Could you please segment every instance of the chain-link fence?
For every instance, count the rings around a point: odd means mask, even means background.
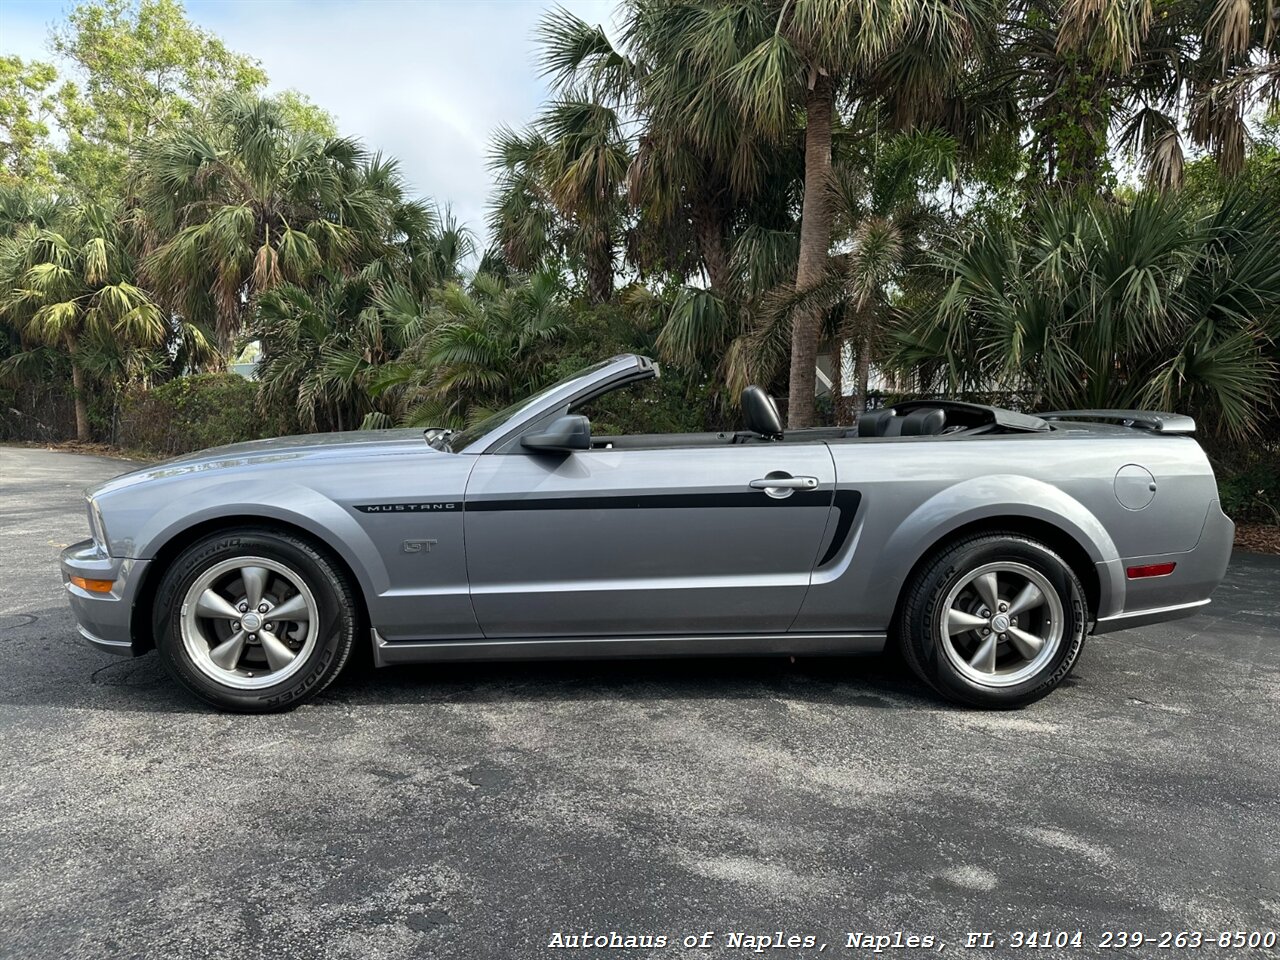
[[[40,384],[23,386],[14,390],[0,390],[0,441],[17,441],[54,442],[76,437],[74,402],[69,390],[57,385]]]

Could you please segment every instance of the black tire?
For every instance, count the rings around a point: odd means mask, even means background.
[[[972,536],[944,547],[926,561],[907,588],[897,626],[898,642],[905,660],[918,677],[946,699],[969,706],[991,709],[1011,709],[1025,706],[1047,695],[1070,674],[1081,654],[1087,630],[1088,616],[1081,582],[1071,566],[1045,544],[1014,532],[999,532]],[[961,670],[948,651],[942,625],[943,606],[954,589],[973,573],[988,564],[1019,564],[1038,572],[1055,592],[1062,611],[1062,632],[1054,652],[1045,651],[1042,665],[1034,658],[1025,664],[1031,675],[1005,686],[977,682]],[[969,635],[973,643],[981,642],[977,631]]]
[[[262,527],[246,527],[226,530],[202,539],[185,549],[166,570],[157,592],[152,618],[157,651],[166,668],[183,686],[200,699],[224,710],[245,713],[268,713],[289,710],[319,694],[337,677],[350,656],[358,625],[358,609],[352,587],[334,560],[311,542],[283,531]],[[252,690],[239,689],[217,681],[196,664],[182,637],[183,599],[198,579],[222,563],[241,557],[260,557],[283,565],[303,579],[320,613],[314,642],[301,663],[279,682]]]

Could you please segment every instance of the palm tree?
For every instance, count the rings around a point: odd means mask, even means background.
[[[959,147],[955,140],[934,130],[894,135],[874,151],[868,175],[842,177],[837,188],[838,220],[846,224],[851,250],[836,261],[834,274],[841,315],[831,352],[835,367],[833,382],[838,407],[842,401],[844,344],[851,339],[854,348],[856,395],[852,410],[838,410],[837,422],[848,422],[866,409],[871,363],[880,346],[884,331],[890,327],[896,298],[900,299],[905,289],[921,281],[925,247],[944,220],[934,195],[939,186],[959,180]]]
[[[918,131],[891,135],[875,142],[860,157],[845,150],[833,169],[834,233],[844,250],[830,257],[821,280],[802,292],[786,282],[764,295],[759,321],[737,346],[730,376],[735,385],[772,378],[787,355],[782,337],[797,313],[818,312],[834,367],[833,385],[837,422],[848,423],[866,407],[870,367],[894,315],[896,302],[921,281],[926,244],[944,220],[935,194],[940,185],[959,179],[960,147],[953,138],[938,131]],[[847,409],[843,389],[846,344],[851,345],[855,364],[855,405]]]
[[[401,238],[397,243],[364,251],[365,264],[350,277],[335,268],[322,268],[307,286],[285,284],[260,293],[247,335],[259,342],[260,354],[256,375],[262,386],[258,401],[264,415],[285,410],[296,423],[309,430],[352,429],[368,418],[383,415],[372,391],[382,368],[420,340],[426,329],[420,306],[436,289],[459,280],[464,262],[474,252],[473,236],[446,211],[443,215],[422,203],[397,203],[394,228]],[[376,185],[380,193],[396,195],[400,186],[396,182]],[[376,160],[369,169],[394,175],[394,167]]]
[[[800,295],[821,284],[827,272],[835,215],[832,191],[832,142],[837,126],[837,106],[880,112],[913,127],[939,109],[975,46],[975,38],[991,32],[991,5],[972,0],[928,0],[908,5],[840,0],[752,0],[742,3],[713,5],[708,16],[687,18],[688,46],[699,54],[715,81],[714,92],[737,106],[738,123],[776,142],[793,135],[797,113],[803,115],[804,175],[795,289]],[[788,422],[792,428],[808,426],[814,419],[815,375],[823,312],[816,308],[792,314]],[[693,4],[674,4],[676,10],[688,10]]]
[[[1145,193],[1124,207],[1090,199],[1045,201],[1023,221],[981,221],[938,256],[946,291],[940,299],[916,312],[897,334],[896,364],[918,374],[926,387],[951,391],[1006,389],[1028,394],[1030,406],[1057,408],[1154,407],[1192,412],[1212,431],[1239,439],[1255,430],[1259,416],[1275,402],[1277,366],[1268,354],[1280,326],[1280,262],[1274,254],[1280,239],[1280,198],[1236,189],[1205,210],[1174,194]]]
[[[32,225],[43,228],[52,226],[62,220],[69,206],[66,200],[32,187],[13,184],[0,184],[0,238],[10,238],[22,227]]]
[[[1052,182],[1073,189],[1096,190],[1107,185],[1110,130],[1120,129],[1120,145],[1136,150],[1145,162],[1152,182],[1163,188],[1179,186],[1187,143],[1210,151],[1226,175],[1239,173],[1245,154],[1247,111],[1260,97],[1280,95],[1280,32],[1271,0],[1182,0],[1154,5],[1147,0],[1020,0],[1009,5],[1002,33],[1008,37],[1005,68],[992,85],[1014,91],[1033,130],[1032,165]]]
[[[489,216],[489,227],[510,262],[520,270],[533,270],[559,262],[582,271],[591,301],[605,303],[613,293],[617,251],[624,208],[623,188],[631,157],[615,111],[602,104],[573,96],[553,101],[530,129],[521,134],[504,127],[496,134],[491,151],[491,166],[498,178]]]
[[[256,373],[261,385],[259,404],[264,416],[281,412],[307,431],[355,429],[377,407],[369,389],[381,366],[394,359],[422,333],[422,326],[413,319],[400,323],[398,314],[379,308],[376,286],[365,277],[346,278],[334,271],[326,271],[311,289],[289,284],[262,293],[249,333],[261,343],[261,354]]]
[[[92,439],[88,408],[88,374],[102,355],[119,356],[131,347],[156,348],[164,342],[168,329],[161,311],[146,292],[131,282],[134,264],[122,239],[114,207],[86,205],[67,209],[43,224],[31,222],[17,226],[0,244],[0,313],[30,344],[51,346],[65,353],[72,375],[77,439],[86,442]],[[23,367],[23,353],[5,359],[10,373]]]
[[[544,18],[540,31],[542,67],[559,95],[614,111],[629,146],[631,159],[626,174],[627,195],[637,219],[628,235],[628,258],[640,273],[688,280],[700,269],[715,297],[731,303],[739,298],[731,251],[736,236],[786,206],[788,191],[796,171],[790,168],[793,145],[772,143],[740,120],[737,105],[716,91],[718,63],[701,55],[694,44],[709,21],[725,13],[712,5],[660,2],[629,2],[620,46],[613,45],[603,30],[558,7]],[[751,18],[733,18],[728,25],[734,43],[746,43],[751,35]]]
[[[381,370],[372,389],[396,410],[395,420],[405,425],[456,427],[471,424],[535,391],[547,381],[553,347],[564,340],[571,328],[567,291],[560,273],[545,269],[531,275],[506,278],[478,272],[467,287],[453,282],[433,292],[424,304],[383,302],[383,308],[397,315],[401,325],[423,331],[415,344]],[[386,425],[384,418],[376,418],[366,425]]]
[[[584,275],[587,294],[594,303],[604,303],[612,296],[625,207],[625,178],[631,162],[631,146],[623,131],[618,96],[606,96],[600,87],[589,90],[576,82],[575,61],[594,57],[593,50],[611,49],[603,33],[558,7],[542,19],[543,72],[551,76],[555,98],[524,132],[502,127],[494,136],[489,160],[497,181],[488,224],[507,261],[518,270],[531,271],[560,264]],[[623,76],[616,72],[617,91],[627,86]]]
[[[230,94],[217,100],[207,125],[181,128],[148,142],[140,150],[133,187],[138,203],[137,217],[144,242],[144,274],[162,302],[177,314],[215,328],[223,350],[229,350],[261,294],[285,283],[304,284],[324,267],[350,274],[378,259],[411,260],[416,247],[433,229],[433,215],[427,206],[407,201],[395,162],[368,155],[355,140],[325,137],[291,127],[288,114],[277,101]]]

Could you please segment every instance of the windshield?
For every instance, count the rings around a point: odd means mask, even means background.
[[[539,402],[545,395],[577,380],[592,374],[613,362],[616,358],[611,358],[584,368],[544,388],[538,392],[499,411],[471,426],[448,436],[447,442],[451,451],[460,452],[480,438],[497,429],[523,411]]]

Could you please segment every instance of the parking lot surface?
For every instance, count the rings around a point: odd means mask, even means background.
[[[980,713],[939,704],[889,660],[721,660],[434,666],[348,672],[318,700],[284,716],[233,716],[210,712],[168,679],[153,654],[131,661],[96,652],[78,637],[59,582],[57,551],[87,535],[81,489],[129,468],[123,461],[30,449],[0,447],[0,957],[394,958],[556,956],[555,935],[666,936],[667,948],[567,951],[598,956],[742,956],[729,934],[810,935],[832,956],[872,956],[847,944],[849,933],[930,935],[956,956],[968,931],[992,932],[1005,956],[1013,931],[1082,931],[1086,949],[1035,950],[1033,956],[1093,956],[1104,931],[1280,930],[1280,558],[1237,553],[1209,612],[1195,618],[1090,640],[1071,681],[1044,701],[1016,713]],[[711,949],[684,950],[681,938],[715,931]],[[816,947],[765,949],[766,956],[818,956]],[[1109,955],[1187,955],[1146,948]],[[924,956],[925,952],[889,948],[881,956]],[[1190,955],[1247,955],[1214,947]]]

